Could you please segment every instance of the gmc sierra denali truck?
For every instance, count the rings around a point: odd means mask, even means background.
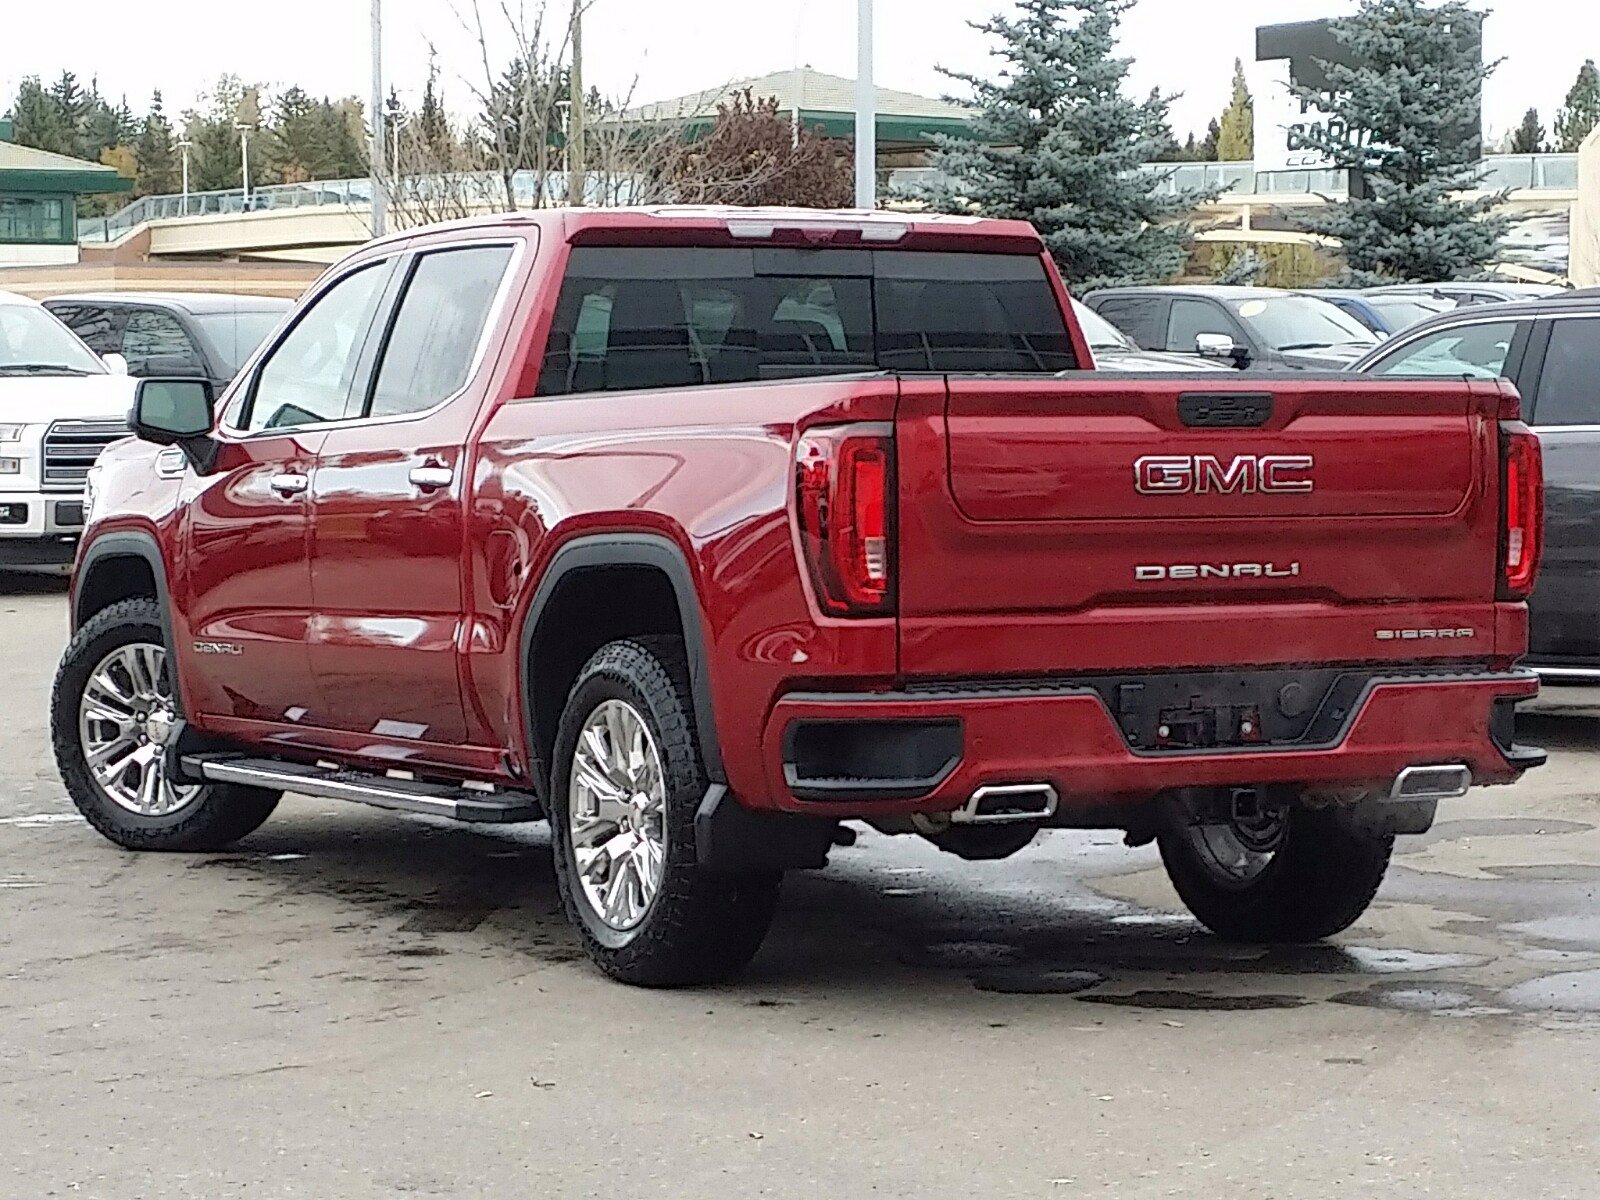
[[[751,959],[771,921],[784,870],[820,867],[854,821],[925,838],[966,859],[1001,859],[1050,826],[1115,828],[1158,847],[1183,901],[1220,936],[1263,941],[1322,939],[1355,921],[1381,884],[1395,835],[1426,831],[1440,799],[1515,779],[1543,755],[1513,742],[1513,709],[1538,683],[1519,667],[1540,546],[1541,458],[1510,386],[1496,381],[1097,374],[1053,263],[1028,225],[963,218],[702,208],[542,212],[408,232],[368,244],[326,275],[216,401],[203,380],[142,380],[128,439],[98,460],[71,596],[72,636],[53,691],[53,742],[67,789],[96,829],[131,850],[214,849],[256,829],[286,790],[483,823],[548,819],[563,902],[595,962],[619,980],[661,986],[725,978]]]

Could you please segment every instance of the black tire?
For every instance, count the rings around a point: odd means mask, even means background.
[[[51,702],[51,727],[53,747],[61,777],[74,804],[94,828],[111,841],[127,849],[153,851],[209,851],[224,848],[258,828],[275,809],[280,793],[235,785],[205,784],[193,801],[163,816],[136,813],[114,801],[95,779],[87,764],[79,724],[80,703],[90,676],[105,657],[121,646],[144,643],[166,647],[158,603],[148,599],[134,599],[113,604],[88,620],[70,642],[55,677]]]
[[[1382,883],[1395,839],[1361,834],[1335,808],[1309,809],[1294,805],[1288,811],[1282,841],[1258,875],[1246,883],[1224,883],[1181,829],[1164,831],[1158,839],[1162,859],[1174,887],[1192,914],[1217,935],[1229,940],[1250,943],[1293,943],[1319,941],[1345,930],[1367,910]]]
[[[757,952],[775,914],[782,872],[731,874],[707,871],[698,864],[693,819],[708,788],[695,729],[688,671],[680,639],[643,638],[610,643],[598,651],[580,672],[564,709],[555,741],[548,804],[556,868],[565,907],[591,958],[606,974],[624,983],[650,987],[690,986],[723,981],[743,969]],[[665,789],[664,854],[660,886],[638,925],[624,932],[608,927],[588,900],[576,876],[569,818],[569,789],[574,754],[584,722],[606,700],[622,700],[642,715],[663,760]]]

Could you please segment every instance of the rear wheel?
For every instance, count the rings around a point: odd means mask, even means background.
[[[87,820],[108,839],[128,849],[192,851],[218,849],[252,832],[271,814],[279,799],[278,793],[233,785],[195,784],[171,778],[167,771],[168,745],[177,732],[179,720],[160,614],[155,601],[139,599],[114,604],[91,618],[70,642],[56,676],[51,707],[53,749],[67,792]]]
[[[782,873],[727,874],[708,871],[698,864],[693,819],[707,788],[693,722],[693,709],[681,644],[671,638],[613,642],[599,650],[580,673],[567,702],[557,734],[549,799],[553,847],[565,906],[596,965],[619,981],[646,986],[678,986],[721,981],[743,968],[757,951],[775,912]]]
[[[1179,897],[1202,923],[1223,938],[1246,942],[1305,942],[1330,937],[1354,923],[1370,905],[1386,873],[1394,838],[1360,834],[1337,808],[1309,809],[1297,803],[1243,792],[1209,797],[1206,802],[1190,807],[1158,839],[1163,862]]]

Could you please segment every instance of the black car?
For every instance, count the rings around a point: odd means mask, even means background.
[[[278,298],[212,293],[123,293],[57,296],[42,303],[102,357],[119,353],[127,362],[129,375],[140,376],[190,376],[208,378],[219,391],[292,307],[292,301]]]
[[[1215,286],[1163,286],[1105,289],[1084,296],[1085,303],[1132,338],[1143,350],[1185,354],[1226,361],[1241,369],[1326,371],[1344,369],[1376,344],[1379,337],[1359,321],[1324,300],[1300,294],[1264,288]]]
[[[1539,431],[1547,486],[1543,568],[1531,604],[1531,664],[1549,684],[1600,685],[1600,415],[1600,289],[1583,292],[1567,292],[1550,299],[1464,307],[1406,330],[1355,365],[1354,370],[1392,376],[1510,378],[1522,393],[1525,419]]]

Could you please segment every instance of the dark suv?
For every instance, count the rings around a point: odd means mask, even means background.
[[[220,391],[293,305],[289,299],[214,293],[108,293],[60,296],[44,301],[45,306],[99,355],[119,354],[126,360],[129,374],[137,377],[174,376],[206,378]]]
[[[1530,662],[1549,684],[1600,685],[1600,499],[1596,490],[1600,474],[1600,288],[1540,300],[1466,306],[1408,329],[1356,364],[1354,370],[1392,376],[1509,378],[1520,388],[1528,418],[1541,437],[1547,482],[1545,558],[1540,583],[1531,603],[1532,636]]]
[[[1143,350],[1192,355],[1228,362],[1241,369],[1326,371],[1346,368],[1377,342],[1377,335],[1359,321],[1327,301],[1310,296],[1266,288],[1212,285],[1121,288],[1092,292],[1083,299],[1088,306],[1130,336]]]

